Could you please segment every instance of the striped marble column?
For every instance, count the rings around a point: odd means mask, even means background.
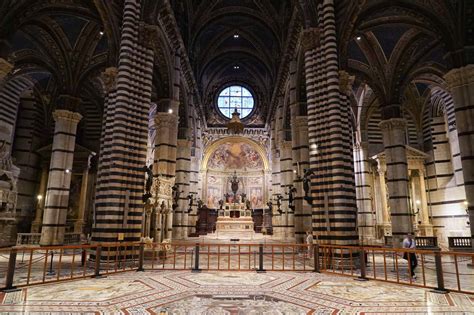
[[[144,181],[145,175],[143,170],[146,160],[148,125],[148,119],[151,97],[153,70],[153,51],[150,46],[151,38],[146,36],[141,36],[146,29],[140,29],[140,18],[141,2],[137,0],[125,0],[122,25],[118,69],[109,68],[110,75],[104,76],[111,79],[110,88],[104,110],[104,125],[101,141],[96,189],[95,210],[95,224],[92,237],[92,242],[140,241],[142,229]]]
[[[405,235],[413,232],[412,215],[410,211],[409,204],[408,173],[408,167],[405,144],[406,142],[406,120],[398,118],[392,118],[381,122],[378,126],[382,129],[387,175],[387,181],[389,200],[389,205],[391,213],[393,247],[401,247],[401,243]]]
[[[40,245],[63,245],[65,230],[69,198],[69,193],[74,154],[77,125],[82,117],[79,113],[60,109],[53,112],[53,117],[55,121],[55,127],[52,148],[50,167],[45,201],[41,234]]]
[[[474,64],[470,64],[466,66],[452,70],[445,75],[445,79],[448,85],[454,101],[456,128],[458,133],[459,149],[461,157],[462,169],[466,194],[467,207],[469,214],[470,227],[471,231],[471,236],[474,237]]]
[[[333,0],[325,0],[319,7],[320,16],[319,23],[319,28],[306,29],[303,33],[303,48],[305,52],[305,69],[308,111],[308,125],[310,161],[310,167],[314,174],[311,179],[312,214],[313,218],[313,233],[318,238],[320,243],[330,244],[347,245],[357,244],[358,240],[356,225],[357,210],[356,205],[354,175],[352,162],[351,133],[348,123],[348,104],[341,97],[339,82],[339,75],[334,8]]]
[[[187,238],[188,232],[188,201],[187,197],[190,191],[191,167],[191,141],[184,139],[177,139],[177,146],[176,169],[176,183],[179,185],[181,193],[178,203],[178,208],[174,209],[173,236],[174,239],[180,239]]]
[[[368,159],[368,142],[362,142],[356,144],[354,148],[355,177],[358,213],[358,225],[361,244],[368,245],[373,243],[375,239],[375,228],[374,215],[372,207],[372,189],[370,183],[370,165]]]

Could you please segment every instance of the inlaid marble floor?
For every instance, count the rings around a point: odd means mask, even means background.
[[[474,314],[474,296],[457,293],[442,295],[423,289],[374,281],[361,282],[345,277],[314,273],[278,272],[257,273],[253,272],[212,272],[192,273],[188,271],[148,271],[144,272],[129,272],[98,279],[88,279],[27,287],[20,291],[1,294],[0,314],[198,314],[442,314]]]

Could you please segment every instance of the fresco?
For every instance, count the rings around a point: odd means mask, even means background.
[[[259,154],[250,144],[242,142],[227,142],[222,144],[214,151],[210,157],[207,165],[208,169],[219,170],[239,169],[254,170],[263,169],[264,165],[261,157]]]
[[[207,189],[207,193],[206,197],[207,197],[206,203],[209,208],[214,209],[218,208],[219,206],[218,204],[219,200],[223,198],[223,194],[222,190],[223,186],[222,178],[221,178],[214,176],[209,176],[208,178],[207,185],[208,183]]]

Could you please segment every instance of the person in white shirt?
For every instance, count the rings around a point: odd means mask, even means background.
[[[409,253],[405,252],[403,258],[407,260],[409,260],[410,266],[411,275],[413,279],[416,279],[415,269],[417,266],[417,259],[416,254],[411,252]],[[404,239],[402,244],[403,248],[415,249],[416,248],[416,244],[414,239],[412,233],[408,233],[406,237]]]
[[[312,258],[313,254],[313,249],[312,251],[313,245],[313,236],[310,230],[309,229],[306,233],[306,240],[305,240],[307,245],[308,255],[309,258]]]

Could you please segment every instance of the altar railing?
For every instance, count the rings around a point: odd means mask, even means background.
[[[279,271],[322,272],[365,279],[370,279],[420,287],[430,288],[443,292],[447,290],[474,294],[474,271],[471,265],[474,259],[474,253],[414,249],[399,249],[380,247],[290,244],[277,244],[239,243],[237,239],[234,243],[221,244],[201,243],[115,243],[69,246],[31,247],[16,247],[9,249],[0,249],[0,287],[2,280],[4,289],[11,289],[15,287],[90,277],[100,278],[101,275],[128,271],[159,270],[187,270],[196,272],[201,270],[234,271]],[[415,258],[418,267],[412,268]],[[416,272],[417,278],[412,277],[412,271]]]

